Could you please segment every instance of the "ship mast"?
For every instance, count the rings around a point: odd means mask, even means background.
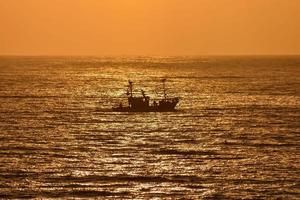
[[[162,81],[163,83],[163,87],[164,97],[166,100],[167,97],[165,83],[166,85],[166,79],[163,79]]]
[[[133,97],[133,83],[130,79],[128,82],[129,83],[127,93],[128,96],[130,93],[130,97]]]

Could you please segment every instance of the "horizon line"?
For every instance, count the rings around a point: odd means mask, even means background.
[[[221,57],[226,56],[231,57],[229,56],[245,57],[247,56],[252,57],[256,57],[267,56],[265,57],[272,56],[300,56],[300,54],[168,54],[118,54],[0,54],[0,57],[215,57]]]

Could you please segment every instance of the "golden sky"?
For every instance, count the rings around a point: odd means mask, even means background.
[[[239,54],[300,54],[300,0],[0,0],[0,55],[216,55]]]

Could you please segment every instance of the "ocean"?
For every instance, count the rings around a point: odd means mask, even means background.
[[[137,56],[129,57],[2,57],[0,59],[0,198],[49,198],[152,199],[300,199],[300,56],[258,56],[158,57]],[[181,97],[176,112],[126,113],[111,112],[111,108],[121,101],[126,105],[126,88],[129,80],[133,80],[135,94],[139,95],[141,88],[152,98],[162,97],[162,79],[167,78],[167,92],[170,97]]]

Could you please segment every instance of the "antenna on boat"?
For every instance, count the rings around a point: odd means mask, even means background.
[[[166,87],[165,86],[166,82],[166,78],[164,78],[163,80],[162,78],[163,86],[164,98],[166,99],[167,94],[166,93]]]

